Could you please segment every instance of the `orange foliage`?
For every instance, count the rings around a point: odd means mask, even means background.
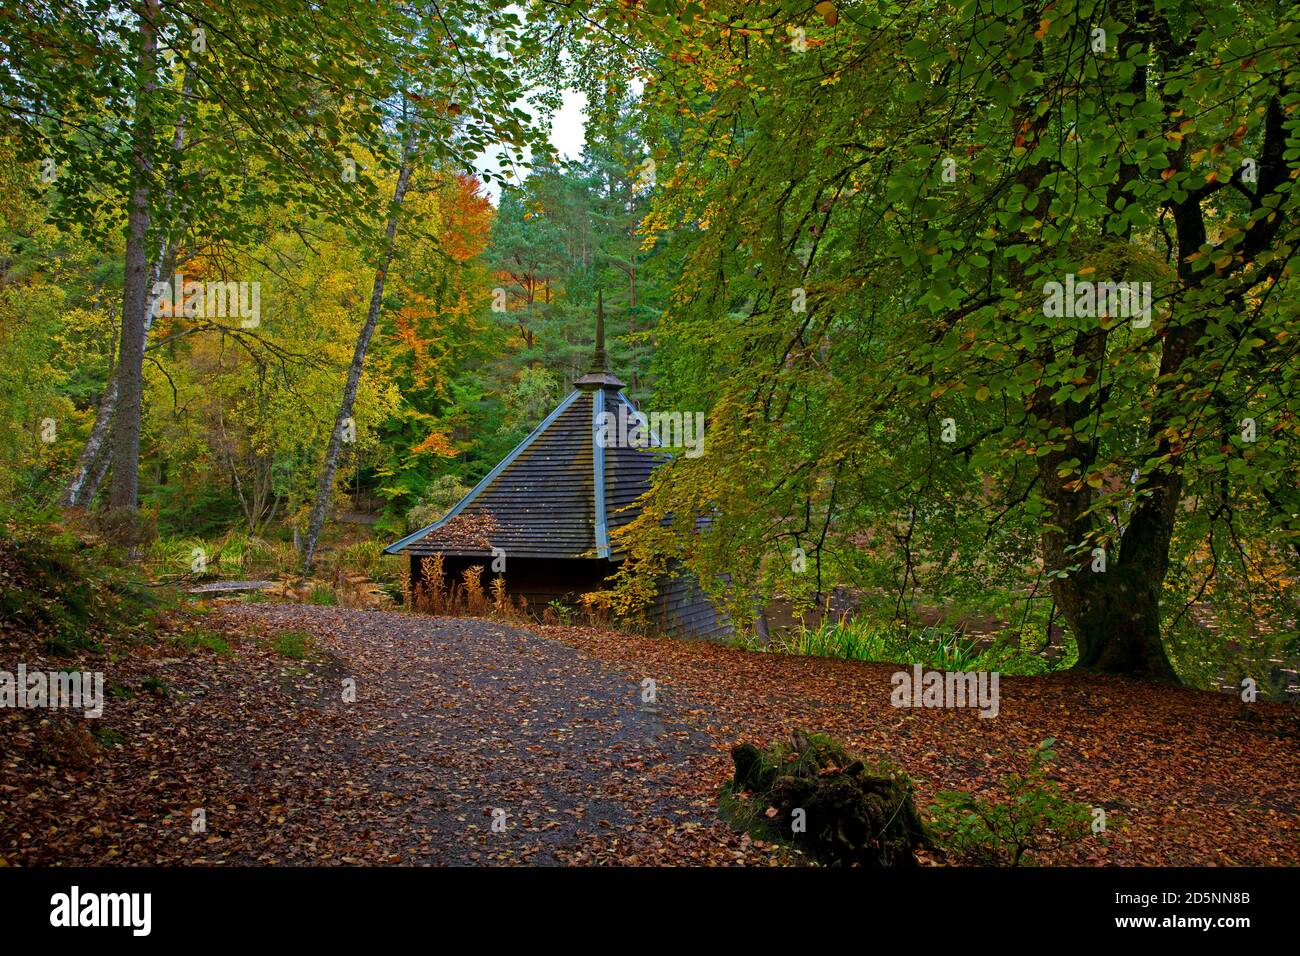
[[[412,453],[430,453],[444,457],[452,457],[458,454],[457,449],[452,445],[448,436],[438,431],[430,432],[427,438],[412,449]]]
[[[475,177],[458,174],[454,179],[454,193],[452,201],[444,207],[442,240],[445,252],[458,262],[465,262],[482,254],[486,247],[490,234],[492,215],[492,207],[488,198],[480,193],[480,184]]]

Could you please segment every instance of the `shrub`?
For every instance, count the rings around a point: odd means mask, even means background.
[[[90,518],[94,528],[105,540],[135,552],[146,548],[158,538],[156,516],[148,510],[117,507],[94,512]]]
[[[1029,751],[1027,770],[1004,776],[1004,794],[996,800],[981,799],[964,792],[944,791],[937,794],[930,810],[930,823],[937,842],[949,853],[959,860],[979,865],[1016,866],[1029,861],[1034,853],[1058,848],[1083,839],[1090,831],[1091,812],[1088,806],[1066,799],[1057,783],[1047,777],[1047,768],[1057,758],[1052,746],[1055,738],[1048,738]]]
[[[420,558],[421,574],[418,582],[412,583],[408,574],[404,580],[404,588],[408,593],[407,606],[413,609],[435,614],[447,611],[450,598],[444,568],[444,560],[441,553]]]
[[[337,600],[334,589],[328,584],[320,583],[312,586],[307,602],[316,605],[333,606],[337,604]]]
[[[543,610],[543,622],[549,624],[570,625],[574,619],[574,610],[564,601],[557,598],[549,602]]]
[[[413,531],[425,527],[439,520],[469,492],[469,488],[461,484],[455,475],[442,475],[431,481],[424,494],[407,512],[407,531]]]
[[[487,599],[482,587],[481,578],[484,569],[483,565],[474,565],[465,569],[462,573],[464,592],[466,597],[467,609],[470,614],[482,614],[487,608]]]
[[[315,646],[315,639],[309,632],[298,630],[292,630],[276,633],[271,640],[271,646],[274,651],[282,656],[295,660],[304,660],[312,654]]]
[[[206,629],[198,629],[178,635],[174,640],[186,649],[202,648],[218,655],[226,656],[230,655],[231,650],[225,635],[218,631]]]
[[[922,821],[915,807],[911,780],[899,770],[882,765],[871,766],[829,737],[795,731],[791,744],[777,743],[765,750],[744,742],[731,750],[736,773],[724,789],[720,809],[733,823],[766,839],[793,845],[825,864],[887,867],[915,865],[915,850],[928,844]]]

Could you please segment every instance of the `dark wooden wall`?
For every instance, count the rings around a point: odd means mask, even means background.
[[[557,559],[509,558],[504,576],[507,593],[513,598],[526,597],[531,611],[539,615],[554,599],[576,608],[581,594],[610,586],[609,578],[617,571],[618,562],[596,559]],[[649,614],[654,629],[668,635],[721,640],[731,637],[732,627],[728,618],[716,609],[693,578],[684,573],[661,579],[657,598]],[[444,555],[444,575],[448,582],[463,582],[462,573],[475,564],[483,567],[482,586],[488,594],[492,577],[490,557],[482,556]],[[411,577],[413,586],[422,581],[421,556],[411,555]]]
[[[683,571],[660,580],[656,600],[651,612],[651,619],[658,630],[675,636],[717,640],[728,640],[734,632],[729,618],[717,609],[704,593],[695,579]]]
[[[580,594],[606,587],[606,578],[617,570],[616,563],[596,559],[508,558],[504,575],[507,594],[514,598],[526,596],[530,608],[540,614],[543,608],[554,599],[576,607]],[[485,568],[480,579],[485,592],[489,592],[491,580],[496,576],[491,570],[492,559],[488,557],[444,555],[444,574],[450,582],[462,583],[462,573],[476,564]],[[420,567],[421,556],[411,555],[411,575],[413,585],[422,579]]]

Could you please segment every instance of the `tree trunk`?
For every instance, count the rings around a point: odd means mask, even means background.
[[[76,465],[65,486],[59,501],[60,507],[68,508],[89,506],[107,469],[98,464],[109,457],[105,443],[110,433],[119,396],[118,375],[121,365],[119,354],[119,361],[110,374],[92,429]],[[162,274],[175,269],[175,252],[165,241],[159,251],[159,257],[150,269],[148,283],[149,288],[145,308],[145,336],[146,342],[153,320],[153,314],[158,297],[153,291]]]
[[[1091,549],[1105,539],[1093,510],[1095,494],[1087,484],[1066,480],[1064,462],[1074,459],[1081,475],[1097,462],[1098,440],[1081,438],[1068,426],[1093,416],[1098,397],[1090,396],[1080,401],[1055,399],[1049,387],[1041,387],[1032,400],[1035,414],[1058,425],[1067,436],[1063,448],[1038,459],[1038,479],[1053,514],[1041,537],[1042,564],[1048,572],[1074,568],[1066,577],[1052,577],[1050,590],[1057,607],[1075,637],[1079,653],[1077,669],[1129,675],[1163,681],[1178,681],[1161,640],[1160,596],[1166,572],[1175,511],[1182,486],[1175,473],[1150,476],[1147,486],[1153,493],[1140,501],[1118,543],[1098,563]],[[1086,329],[1076,333],[1072,355],[1092,385],[1101,381],[1107,347],[1107,333],[1101,329]],[[1115,202],[1136,172],[1122,166],[1120,179],[1109,195]],[[1162,354],[1162,371],[1172,361],[1181,361],[1166,347]],[[1049,363],[1056,357],[1050,345],[1039,358]],[[1154,416],[1150,426],[1152,436],[1158,434],[1163,426]],[[1146,14],[1137,16],[1145,35]]]
[[[81,454],[59,500],[60,507],[68,508],[89,506],[107,470],[107,451],[105,444],[114,418],[119,394],[117,372],[121,367],[120,354],[117,366],[112,370],[99,406],[94,424]],[[169,209],[175,194],[175,184],[180,171],[185,143],[186,112],[185,107],[194,85],[196,70],[192,59],[186,66],[182,87],[183,104],[176,120],[173,138],[173,155],[167,178],[165,202]],[[161,241],[156,259],[150,267],[144,321],[146,343],[153,323],[156,304],[159,297],[155,290],[163,275],[172,276],[177,266],[176,244],[168,237]]]
[[[1164,575],[1139,566],[1135,573],[1129,573],[1123,565],[1103,572],[1095,572],[1087,565],[1069,578],[1053,580],[1052,594],[1075,636],[1080,651],[1076,669],[1127,675],[1162,681],[1176,681],[1177,677],[1168,659],[1161,639],[1159,598]],[[1153,561],[1161,549],[1153,546],[1151,553]]]
[[[90,502],[93,498],[94,492],[102,483],[108,471],[111,461],[111,455],[107,446],[102,446],[87,484],[87,494],[83,501]]]
[[[109,433],[118,399],[117,365],[110,375],[99,405],[94,425],[76,465],[65,486],[59,501],[60,507],[71,508],[88,503],[93,497],[95,489],[90,483],[98,470],[97,466],[101,458],[106,457],[104,443]]]
[[[1070,435],[1060,449],[1038,459],[1038,480],[1053,513],[1040,538],[1045,570],[1056,572],[1072,569],[1066,576],[1051,579],[1051,592],[1079,647],[1078,669],[1128,674],[1159,680],[1177,680],[1162,645],[1159,601],[1168,563],[1168,555],[1181,483],[1175,472],[1152,474],[1145,485],[1150,494],[1140,500],[1119,540],[1097,556],[1093,548],[1106,540],[1095,512],[1095,492],[1086,483],[1069,479],[1064,463],[1071,459],[1082,463],[1080,473],[1092,467],[1098,456],[1098,442]],[[1106,332],[1092,329],[1077,334],[1071,356],[1094,382],[1099,377],[1106,352]],[[1054,402],[1046,385],[1034,396],[1035,413],[1052,422],[1072,422],[1087,417],[1091,406],[1070,400]],[[1166,344],[1161,367],[1180,360]]]
[[[138,506],[138,471],[142,408],[142,370],[144,355],[149,272],[146,245],[150,221],[150,189],[152,138],[151,114],[157,53],[156,40],[159,0],[142,0],[140,15],[139,97],[135,110],[130,171],[130,198],[124,272],[123,306],[121,319],[120,354],[117,376],[117,407],[113,422],[112,471],[108,506],[135,511]]]
[[[302,575],[304,579],[310,574],[320,532],[323,526],[332,493],[337,464],[347,420],[351,418],[365,357],[381,308],[386,274],[393,256],[396,232],[401,209],[410,178],[414,147],[412,135],[409,131],[387,224],[382,258],[374,279],[371,298],[365,322],[358,337],[339,409],[325,454],[303,550]]]

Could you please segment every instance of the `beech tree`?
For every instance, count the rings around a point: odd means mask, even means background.
[[[837,4],[743,3],[677,6],[660,0],[635,11],[602,7],[593,15],[611,51],[635,44],[628,68],[651,51],[645,130],[661,170],[655,207],[642,226],[648,236],[672,232],[687,251],[687,267],[659,330],[660,403],[711,411],[705,456],[672,464],[635,531],[644,569],[680,556],[706,581],[725,581],[742,621],[756,596],[789,572],[791,548],[803,548],[823,594],[834,583],[893,587],[902,599],[919,589],[942,594],[963,579],[1048,595],[1078,644],[1078,667],[1164,679],[1175,677],[1162,635],[1213,582],[1236,573],[1259,601],[1280,563],[1294,579],[1300,537],[1295,346],[1300,327],[1292,259],[1300,226],[1294,187],[1300,168],[1300,24],[1288,4],[1186,6],[1173,0]]]

